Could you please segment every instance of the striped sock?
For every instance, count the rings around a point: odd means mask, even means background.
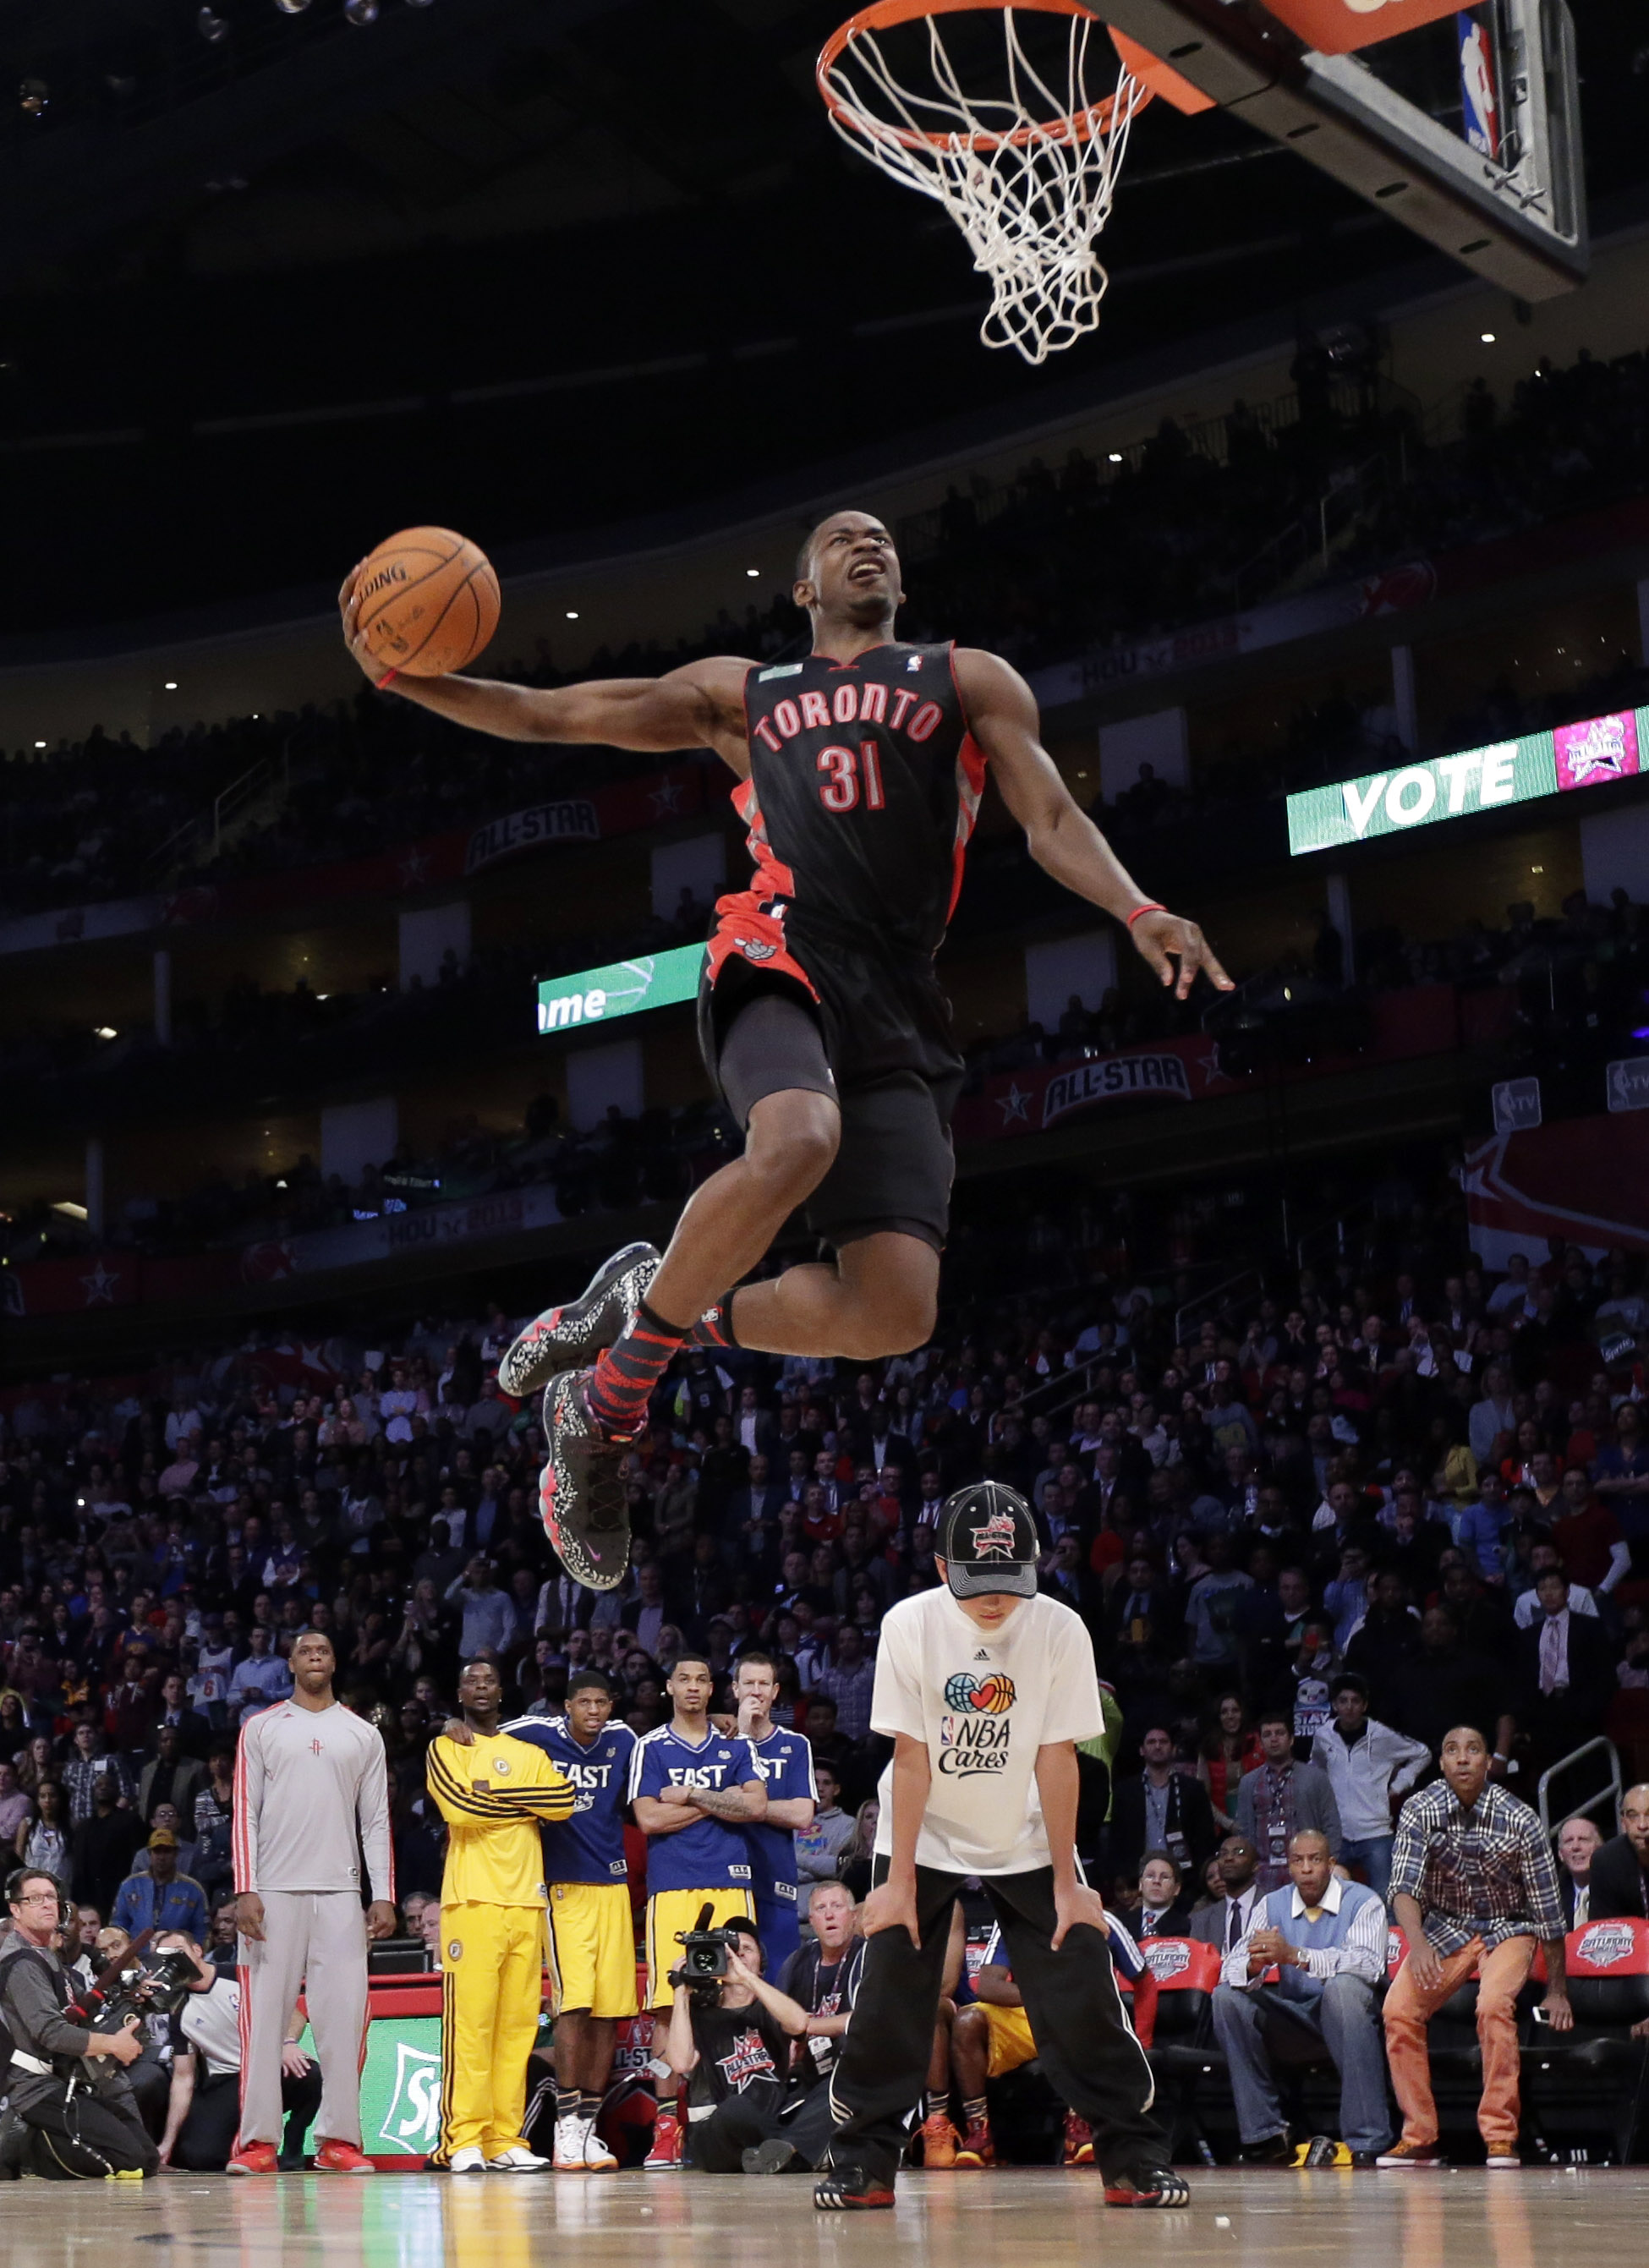
[[[603,2099],[601,2093],[585,2092],[578,2097],[578,2114],[580,2118],[593,2124],[599,2115]]]
[[[576,2088],[566,2088],[556,2083],[556,2115],[558,2120],[578,2117],[580,2112],[581,2092]]]
[[[588,1411],[605,1435],[622,1440],[632,1440],[645,1428],[651,1392],[688,1338],[688,1329],[665,1322],[644,1301],[639,1303],[634,1321],[615,1344],[600,1355],[586,1390]]]
[[[987,2098],[983,2095],[965,2100],[962,2106],[965,2123],[970,2128],[985,2123],[988,2116]]]
[[[709,1346],[723,1349],[737,1349],[738,1344],[732,1327],[732,1308],[735,1293],[731,1292],[704,1313],[688,1334],[688,1344],[695,1346]]]

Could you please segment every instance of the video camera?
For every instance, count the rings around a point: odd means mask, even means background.
[[[99,2033],[116,2033],[135,2018],[173,2014],[181,2007],[199,1973],[188,1954],[180,1947],[145,1959],[143,1953],[151,1932],[144,1932],[99,1973],[90,1987],[65,2011],[71,2021]]]
[[[695,1928],[675,1933],[677,1942],[684,1948],[681,1966],[670,1971],[667,1980],[672,1985],[685,1984],[696,2007],[713,2007],[718,2004],[721,1980],[729,1973],[729,1953],[741,1932],[710,1926],[715,1906],[707,1901],[701,1908]]]

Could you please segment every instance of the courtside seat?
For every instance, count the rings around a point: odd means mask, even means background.
[[[1220,1948],[1184,1938],[1157,1938],[1141,1947],[1157,1986],[1152,2043],[1147,2051],[1158,2092],[1157,2113],[1168,2131],[1174,2156],[1182,2159],[1194,2155],[1196,2142],[1205,2139],[1218,2156],[1236,2146],[1235,2117],[1225,2057],[1213,2042],[1211,2007],[1222,1965]]]
[[[1645,2095],[1649,2080],[1649,2041],[1631,2038],[1631,2026],[1649,2017],[1649,1923],[1638,1918],[1594,1922],[1569,1933],[1565,1942],[1565,1966],[1576,2025],[1568,2034],[1528,2023],[1520,2060],[1525,2095],[1533,2123],[1553,2146],[1609,2147],[1616,2163],[1635,2162],[1639,2154]]]

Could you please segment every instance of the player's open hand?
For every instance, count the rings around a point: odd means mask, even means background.
[[[1233,990],[1235,985],[1212,952],[1197,924],[1158,908],[1141,915],[1130,926],[1130,934],[1136,949],[1157,974],[1164,987],[1173,985],[1176,999],[1185,1000],[1200,969],[1218,990]]]
[[[913,1946],[920,1949],[920,1935],[914,1884],[897,1884],[888,1880],[871,1890],[862,1910],[862,1933],[867,1939],[883,1931],[902,1927],[907,1931]]]
[[[1098,1893],[1078,1881],[1064,1889],[1055,1888],[1056,1928],[1051,1940],[1052,1950],[1059,1950],[1069,1930],[1077,1926],[1092,1926],[1108,1937],[1108,1923],[1103,1904]]]

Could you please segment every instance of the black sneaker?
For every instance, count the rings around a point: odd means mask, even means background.
[[[848,2211],[869,2209],[892,2209],[895,2196],[891,2183],[879,2183],[862,2168],[852,2164],[826,2170],[816,2183],[813,2197],[815,2208],[821,2211]]]
[[[781,2137],[774,2137],[741,2152],[741,2165],[744,2175],[773,2176],[784,2174],[794,2168],[799,2169],[799,2154],[794,2146]]]
[[[540,1483],[540,1509],[545,1529],[566,1571],[577,1582],[598,1592],[614,1589],[624,1580],[630,1547],[629,1509],[621,1468],[629,1443],[610,1440],[600,1432],[587,1409],[585,1390],[590,1373],[563,1372],[545,1393],[542,1415],[549,1449]]]
[[[543,1388],[558,1373],[585,1366],[627,1330],[660,1264],[660,1253],[649,1242],[637,1242],[622,1248],[602,1264],[578,1300],[544,1312],[525,1328],[501,1358],[497,1375],[501,1392],[519,1401]]]
[[[1247,2166],[1292,2166],[1294,2148],[1288,2129],[1285,2129],[1250,2145],[1245,2145],[1240,2152],[1237,2163]]]
[[[1144,2161],[1113,2176],[1108,2172],[1104,2178],[1104,2195],[1107,2206],[1166,2209],[1189,2205],[1190,2196],[1189,2185],[1181,2175],[1169,2167]]]

